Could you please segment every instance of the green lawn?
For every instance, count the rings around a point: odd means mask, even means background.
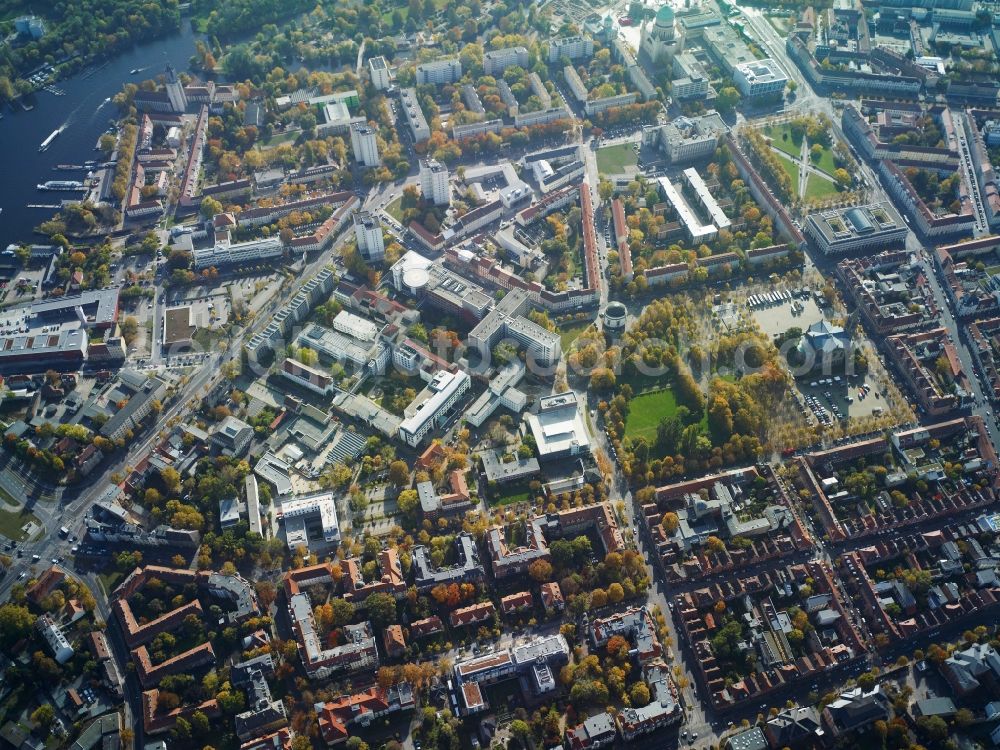
[[[824,147],[823,152],[818,161],[812,160],[812,164],[828,174],[832,177],[836,168],[834,161],[833,150],[828,147]]]
[[[269,139],[260,141],[255,145],[260,150],[266,150],[275,148],[286,143],[294,143],[301,134],[301,130],[295,130],[276,134]]]
[[[26,510],[12,511],[0,507],[0,534],[14,541],[22,541],[25,537],[21,527],[30,522],[39,523],[38,519],[33,514]]]
[[[390,23],[394,11],[399,10],[403,22],[405,23],[408,17],[409,9],[408,5],[405,4],[398,7],[389,8],[384,12],[382,14],[382,19],[384,23]],[[434,5],[437,11],[440,11],[448,5],[447,0],[434,0]]]
[[[834,183],[827,180],[814,174],[810,174],[807,181],[804,199],[809,200],[822,200],[836,195],[838,192]]]
[[[109,569],[105,572],[98,574],[106,593],[110,594],[118,585],[124,577],[123,573],[115,569]]]
[[[651,444],[656,438],[657,426],[662,418],[673,415],[677,409],[677,402],[672,390],[668,387],[660,390],[640,394],[634,397],[629,404],[629,411],[625,426],[625,436],[630,438],[645,437]]]
[[[19,505],[18,501],[7,492],[4,488],[0,487],[0,501],[10,506],[14,507],[18,507]]]
[[[491,498],[489,502],[490,506],[501,506],[510,505],[523,502],[529,502],[531,499],[531,494],[527,483],[518,482],[510,485],[500,487],[496,496]]]
[[[791,177],[793,193],[797,194],[799,175],[799,166],[787,157],[776,153],[775,155],[790,178]]]
[[[596,153],[597,166],[600,174],[620,174],[626,172],[627,168],[637,166],[638,159],[632,143],[625,143],[601,148]]]
[[[402,194],[400,196],[391,201],[385,208],[386,213],[402,225],[403,217],[401,208]]]
[[[795,140],[792,135],[790,127],[786,124],[780,125],[772,125],[766,126],[763,130],[764,134],[771,138],[773,146],[795,158],[799,158],[801,151],[801,138]]]
[[[591,325],[591,322],[587,321],[569,325],[569,326],[557,328],[561,339],[561,347],[564,353],[569,351],[572,344],[580,335],[584,331]]]

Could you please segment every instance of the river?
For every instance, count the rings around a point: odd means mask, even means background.
[[[116,57],[107,66],[90,75],[87,69],[54,85],[66,93],[63,97],[40,90],[34,98],[34,109],[29,112],[5,110],[0,125],[3,178],[0,182],[0,249],[12,242],[38,241],[41,237],[33,234],[33,228],[53,214],[52,210],[26,208],[26,204],[55,204],[72,197],[71,193],[38,192],[35,185],[46,180],[81,180],[85,172],[53,172],[54,165],[64,163],[79,164],[100,157],[94,148],[101,133],[105,131],[118,114],[110,100],[126,82],[137,82],[157,76],[169,62],[179,71],[186,70],[194,49],[196,36],[188,18],[182,18],[180,33],[139,46]],[[44,153],[37,150],[49,134],[61,127],[65,128]],[[130,71],[137,68],[143,69],[141,73],[133,76]]]

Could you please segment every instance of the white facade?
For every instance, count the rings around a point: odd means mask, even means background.
[[[188,102],[183,85],[177,77],[173,68],[169,64],[166,69],[166,79],[165,90],[169,100],[173,112],[178,113],[182,113],[186,111]]]
[[[673,61],[673,73],[674,77],[671,84],[671,94],[676,99],[683,99],[701,97],[705,96],[708,91],[709,78],[701,62],[689,53],[685,52],[676,56]]]
[[[354,226],[358,250],[368,261],[379,261],[383,259],[385,250],[381,224],[370,212],[359,212],[354,215]]]
[[[54,659],[60,664],[65,664],[74,654],[73,648],[59,626],[47,613],[38,618],[36,625],[39,631],[53,655]]]
[[[418,65],[416,69],[416,85],[441,85],[458,81],[462,75],[462,66],[458,58],[449,58]]]
[[[283,523],[288,547],[292,551],[302,547],[310,548],[310,540],[309,527],[315,528],[317,520],[321,538],[313,542],[329,545],[339,544],[341,536],[336,508],[335,494],[327,492],[320,493],[288,499],[281,503],[280,517]]]
[[[230,265],[247,264],[276,259],[283,255],[283,246],[281,240],[275,236],[236,244],[222,243],[206,248],[195,249],[193,254],[195,268],[200,269]]]
[[[400,92],[400,101],[403,112],[411,131],[412,137],[415,142],[426,140],[430,137],[430,130],[425,117],[419,105],[414,88],[405,89]]]
[[[787,83],[788,79],[775,62],[769,58],[767,59],[744,63],[735,66],[733,70],[733,78],[737,88],[745,98],[754,98],[781,95]]]
[[[727,229],[731,226],[731,222],[711,194],[705,182],[694,168],[688,168],[683,171],[685,180],[695,193],[704,209],[708,213],[716,227],[720,229]]]
[[[611,108],[627,106],[636,102],[637,98],[637,94],[633,93],[629,93],[587,101],[583,107],[587,115],[591,115],[602,112]]]
[[[370,77],[374,88],[381,91],[387,89],[391,86],[391,80],[389,67],[384,57],[378,56],[369,59],[368,64]]]
[[[527,49],[523,47],[513,47],[488,51],[484,53],[484,71],[486,75],[500,76],[508,67],[519,66],[523,68],[528,68],[529,58]]]
[[[449,173],[447,167],[433,159],[420,161],[420,187],[423,198],[434,205],[446,205],[451,203],[449,180]]]
[[[544,84],[541,80],[537,73],[532,72],[529,76],[529,82],[533,94],[539,98],[543,109],[547,109],[551,107],[552,103],[552,98]]]
[[[555,63],[564,57],[570,60],[583,59],[589,59],[593,54],[593,40],[588,37],[580,36],[553,38],[549,39],[549,63]]]
[[[690,240],[695,243],[707,242],[717,237],[717,228],[712,224],[703,224],[688,204],[681,193],[670,181],[667,177],[661,177],[657,179],[666,200],[672,207],[677,214]]]
[[[418,446],[431,430],[439,426],[450,408],[456,404],[471,387],[471,379],[467,373],[460,370],[454,373],[443,370],[437,373],[428,385],[404,411],[404,418],[399,427],[399,438],[412,447]]]
[[[564,67],[564,77],[566,82],[569,87],[572,94],[581,103],[586,101],[588,96],[588,91],[574,67],[569,65]]]
[[[356,161],[366,167],[378,167],[381,163],[378,151],[376,130],[366,124],[360,123],[353,123],[350,128],[352,149]]]

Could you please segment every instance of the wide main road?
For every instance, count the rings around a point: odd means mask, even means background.
[[[851,148],[863,179],[867,186],[871,200],[893,202],[881,184],[877,173],[853,148],[841,128],[839,115],[834,109],[829,98],[816,93],[787,53],[784,39],[757,8],[742,7],[741,11],[752,33],[798,85],[796,101],[790,108],[805,113],[824,113],[830,118],[835,136]],[[964,333],[953,314],[934,266],[931,252],[911,229],[906,238],[906,248],[923,260],[929,287],[940,311],[938,322],[949,332],[964,370],[968,374],[977,406],[975,411],[983,416],[992,442],[995,446],[1000,444],[1000,428],[994,410],[984,408],[987,403]],[[831,271],[829,259],[814,257],[813,262],[827,273]],[[963,119],[959,121],[960,143],[964,145],[966,133]],[[963,161],[963,168],[969,171],[970,167]],[[884,357],[884,351],[880,349],[880,354]],[[972,179],[972,186],[978,184]]]
[[[59,537],[58,530],[62,525],[75,532],[93,503],[114,475],[136,465],[160,439],[160,433],[173,419],[182,418],[198,406],[198,395],[208,391],[224,378],[222,365],[239,357],[245,341],[264,328],[271,320],[270,312],[284,304],[322,267],[331,263],[350,235],[349,231],[343,233],[329,249],[305,264],[296,280],[252,324],[233,335],[227,348],[208,357],[194,370],[172,403],[160,413],[155,422],[144,431],[142,438],[128,450],[126,454],[107,463],[84,489],[69,488],[57,493],[59,502],[35,504],[35,512],[44,527],[41,535],[34,541],[22,545],[23,557],[15,558],[9,572],[0,582],[0,601],[6,600],[13,585],[19,582],[21,573],[30,571],[36,565],[47,565],[51,558],[67,556],[71,543]],[[32,555],[38,555],[40,559],[37,564],[33,562]],[[100,597],[101,592],[95,591],[95,596]]]

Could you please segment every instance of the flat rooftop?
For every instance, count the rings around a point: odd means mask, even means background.
[[[196,327],[193,323],[192,310],[191,306],[184,306],[167,309],[164,318],[164,345],[168,346],[173,344],[188,343],[192,340]]]

